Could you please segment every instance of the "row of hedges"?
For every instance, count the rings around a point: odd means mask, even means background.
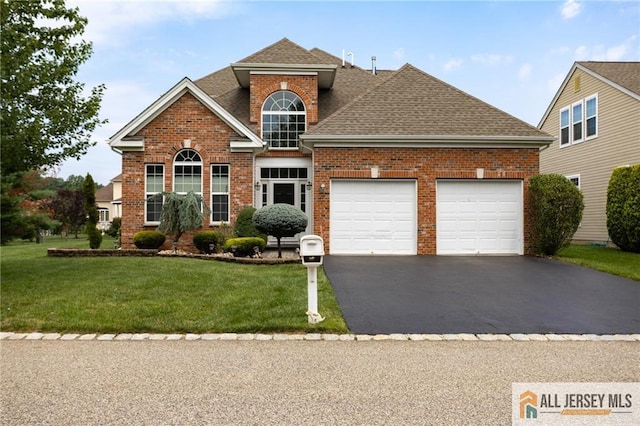
[[[268,236],[257,231],[253,224],[253,213],[257,210],[252,207],[245,207],[239,214],[232,232],[229,232],[230,228],[223,226],[216,230],[208,230],[197,232],[193,237],[193,242],[195,246],[201,253],[208,254],[224,252],[232,252],[237,256],[250,256],[255,253],[256,247],[261,253],[265,249]],[[158,249],[163,245],[166,240],[166,235],[158,231],[140,231],[134,235],[133,240],[136,247],[140,249]]]

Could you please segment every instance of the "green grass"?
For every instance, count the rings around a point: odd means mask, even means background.
[[[570,245],[559,253],[557,257],[561,260],[616,275],[640,281],[640,254],[636,253],[624,252],[614,248],[585,245]]]
[[[347,332],[347,328],[329,282],[322,271],[318,270],[318,305],[320,313],[327,318],[321,324],[309,325],[307,319],[307,281],[306,268],[300,264],[278,265],[250,265],[182,258],[160,257],[100,257],[72,258],[46,257],[47,247],[88,248],[88,240],[51,237],[42,244],[18,242],[1,247],[0,328],[4,331],[24,331],[98,333],[149,332],[155,333],[260,332]],[[113,248],[113,241],[107,238],[102,244],[103,248]]]

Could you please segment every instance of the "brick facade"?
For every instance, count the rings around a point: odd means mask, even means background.
[[[345,178],[352,179],[371,179],[371,167],[378,167],[378,179],[417,179],[417,218],[418,222],[417,253],[421,255],[436,255],[436,179],[477,179],[476,168],[484,168],[484,179],[515,179],[524,181],[523,189],[524,247],[525,254],[531,254],[530,239],[528,232],[530,219],[528,200],[528,183],[530,178],[538,174],[539,166],[538,148],[473,149],[469,148],[315,148],[314,153],[314,233],[322,236],[325,242],[325,251],[330,251],[330,190],[323,193],[320,188],[323,183],[329,189],[331,179]]]
[[[202,188],[204,201],[210,207],[210,164],[230,164],[230,217],[232,224],[239,212],[244,206],[253,205],[253,153],[230,153],[230,141],[239,137],[229,126],[188,92],[171,105],[141,130],[137,135],[144,137],[144,152],[124,152],[122,156],[122,170],[123,174],[122,191],[122,245],[123,249],[134,248],[132,235],[141,230],[155,230],[157,225],[145,225],[145,164],[164,164],[165,177],[164,184],[164,191],[173,191],[173,161],[177,153],[184,148],[191,148],[198,152],[202,159]],[[193,249],[191,233],[183,235],[179,246],[184,249]],[[206,219],[205,229],[212,225]]]

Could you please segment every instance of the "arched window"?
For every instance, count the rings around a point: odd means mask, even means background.
[[[184,149],[177,154],[174,160],[174,192],[182,194],[192,191],[201,195],[202,195],[202,161],[200,156],[195,150],[189,149]]]
[[[294,149],[298,147],[299,135],[305,132],[306,128],[306,111],[305,106],[301,99],[295,93],[288,91],[278,91],[269,96],[263,105],[262,112],[262,139],[267,142],[270,148],[290,149]]]

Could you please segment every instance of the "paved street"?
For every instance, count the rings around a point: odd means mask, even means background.
[[[495,425],[511,423],[511,382],[640,381],[640,342],[610,342],[358,341],[48,341],[4,341],[0,342],[1,365],[0,422],[4,425],[46,424],[55,425],[137,424],[162,425],[209,424],[368,424]]]

